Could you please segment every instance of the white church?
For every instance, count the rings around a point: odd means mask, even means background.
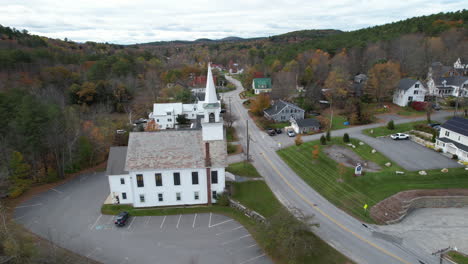
[[[227,154],[225,136],[221,111],[221,103],[217,97],[210,66],[208,66],[208,72],[205,99],[197,104],[155,104],[152,116],[156,119],[158,124],[173,128],[175,116],[180,113],[187,114],[189,119],[196,119],[200,124],[189,129],[179,130],[162,130],[155,132],[131,132],[129,138],[128,147],[111,147],[106,171],[110,188],[110,194],[113,200],[121,204],[130,204],[137,207],[175,206],[205,204],[210,204],[216,201],[217,196],[223,192],[225,187],[225,171]]]

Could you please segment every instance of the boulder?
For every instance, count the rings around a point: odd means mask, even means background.
[[[373,134],[374,132],[374,130],[372,128],[370,131],[370,134]]]
[[[359,145],[361,145],[361,146],[365,144],[361,141],[360,143],[359,141]]]
[[[354,145],[350,146],[353,148],[356,148],[356,146]]]
[[[391,162],[387,162],[386,164],[385,162],[385,166],[390,167],[392,165]]]
[[[401,175],[405,173],[402,171],[395,171],[396,174],[400,174]]]
[[[374,149],[372,149],[371,153],[376,153],[376,150]]]
[[[418,174],[421,175],[427,175],[427,172],[423,170],[421,171],[419,171]]]
[[[446,173],[448,172],[448,169],[447,168],[443,168],[441,171],[441,172]]]

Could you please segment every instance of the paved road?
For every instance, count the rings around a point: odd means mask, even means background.
[[[362,223],[339,209],[329,202],[302,180],[292,169],[288,167],[276,153],[279,146],[273,137],[268,137],[251,122],[249,133],[252,140],[250,147],[250,154],[254,165],[265,178],[267,183],[277,197],[285,206],[298,208],[308,215],[314,215],[314,221],[319,223],[320,227],[315,229],[316,234],[332,246],[356,262],[372,264],[379,263],[420,263],[438,263],[438,259],[408,239],[400,239],[389,234],[384,234],[374,231],[372,227],[368,228],[364,227]],[[233,113],[239,118],[234,124],[241,142],[245,142],[246,122],[249,118],[246,110],[242,105],[242,101],[237,95],[243,88],[239,81],[227,76],[228,81],[236,85],[237,89],[223,96],[231,98]],[[364,127],[357,127],[334,132],[334,135],[341,135],[346,132],[352,135],[358,133]],[[320,135],[305,137],[305,141],[318,139]],[[373,124],[365,127],[376,127],[380,124]]]
[[[182,215],[142,217],[131,217],[127,226],[119,228],[113,224],[114,216],[100,215],[100,207],[109,192],[107,177],[102,172],[82,175],[65,184],[38,195],[15,208],[15,217],[16,221],[38,235],[55,243],[60,246],[103,263],[121,264],[136,263],[181,263],[194,264],[199,263],[268,264],[272,262],[261,250],[245,228],[237,222],[223,215],[211,214]]]

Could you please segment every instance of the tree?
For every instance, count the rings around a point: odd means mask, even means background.
[[[320,138],[320,141],[322,145],[326,145],[327,144],[326,141],[327,141],[324,135],[323,134]]]
[[[330,130],[327,130],[326,135],[326,139],[327,141],[331,141],[331,134]]]
[[[400,79],[400,68],[399,64],[389,61],[390,62],[376,64],[370,69],[368,74],[369,78],[364,89],[366,94],[377,101],[380,105],[384,101],[389,99],[393,94],[395,88]]]
[[[396,129],[395,128],[394,122],[395,121],[391,120],[387,123],[387,129],[392,130]]]
[[[254,114],[258,116],[261,116],[263,113],[264,109],[270,107],[270,96],[265,93],[260,93],[256,98],[251,100],[251,106],[250,111]]]
[[[8,168],[9,172],[9,180],[13,186],[10,190],[10,196],[15,197],[20,195],[30,186],[31,182],[30,177],[31,169],[30,165],[25,162],[23,156],[20,152],[14,151],[13,150],[10,160]]]
[[[295,145],[298,146],[299,146],[303,144],[302,135],[300,134],[298,134],[295,139]]]
[[[342,106],[346,102],[351,83],[349,80],[350,76],[343,71],[341,68],[336,68],[329,73],[324,86],[329,91],[325,94],[328,100],[332,100],[340,106]]]
[[[343,142],[345,143],[349,143],[350,141],[349,134],[347,133],[346,132],[343,136]]]
[[[293,72],[282,71],[275,73],[273,76],[273,82],[271,95],[272,99],[276,100],[277,99],[287,99],[291,94],[295,92],[296,88],[296,84],[295,73]]]

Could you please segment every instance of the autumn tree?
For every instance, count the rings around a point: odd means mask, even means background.
[[[385,101],[390,99],[400,79],[400,68],[398,63],[389,61],[390,62],[376,64],[370,69],[368,74],[369,78],[366,84],[365,89],[365,93],[375,100],[380,104]]]
[[[298,146],[302,145],[303,144],[302,135],[300,134],[298,134],[295,139],[294,142],[295,140],[295,145]]]
[[[266,108],[270,107],[271,102],[270,101],[270,97],[268,94],[264,93],[260,93],[255,99],[251,99],[251,104],[250,111],[254,114],[260,116],[264,113],[263,112]]]
[[[290,95],[294,93],[296,88],[296,83],[295,74],[296,73],[292,72],[281,71],[276,73],[273,76],[273,80],[271,96],[273,100],[282,99],[287,99]]]
[[[8,168],[9,172],[9,180],[12,184],[12,189],[11,187],[10,194],[12,197],[16,197],[23,193],[31,184],[31,179],[30,177],[31,169],[30,165],[25,162],[23,156],[20,152],[14,151],[13,150],[10,160]]]
[[[333,101],[337,106],[343,107],[347,99],[351,83],[350,80],[350,76],[347,74],[340,68],[336,68],[329,73],[324,86],[328,90],[325,95],[329,101]]]

